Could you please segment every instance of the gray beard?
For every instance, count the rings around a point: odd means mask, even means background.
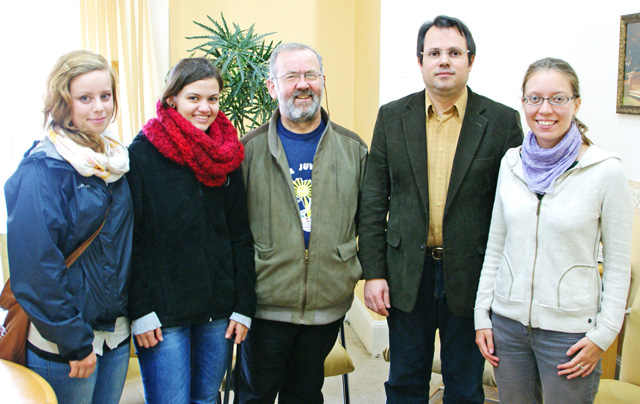
[[[283,114],[288,119],[293,122],[298,123],[307,122],[313,120],[320,108],[321,101],[321,97],[317,97],[313,91],[310,90],[306,91],[297,91],[285,102]],[[304,95],[305,94],[309,94],[312,100],[312,104],[307,108],[295,107],[295,98],[300,95]]]

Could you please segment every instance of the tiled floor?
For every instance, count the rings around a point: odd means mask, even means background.
[[[355,371],[348,375],[351,404],[385,404],[385,399],[384,382],[388,379],[389,364],[381,356],[377,357],[372,357],[365,348],[349,325],[346,324],[345,329],[347,350],[353,361],[355,366]],[[343,402],[341,378],[337,376],[325,379],[325,384],[323,390],[324,397],[327,404],[339,404]],[[440,375],[432,374],[431,394],[436,392],[441,380]]]
[[[366,350],[348,323],[345,328],[347,350],[353,361],[356,369],[348,377],[351,404],[385,404],[384,382],[387,380],[389,364],[380,357],[372,357]],[[326,404],[339,404],[343,402],[341,378],[337,376],[325,379],[323,392]],[[437,389],[441,384],[441,378],[439,374],[432,374],[430,404],[442,404],[442,391]],[[489,399],[497,399],[497,391],[488,386],[485,390],[485,396]]]

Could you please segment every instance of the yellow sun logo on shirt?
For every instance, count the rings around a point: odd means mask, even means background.
[[[296,194],[297,199],[302,202],[304,207],[307,212],[307,217],[311,217],[311,213],[310,209],[312,190],[311,184],[311,180],[303,180],[300,178],[298,178],[293,181],[294,190]]]

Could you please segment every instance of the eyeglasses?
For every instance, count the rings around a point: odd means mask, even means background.
[[[314,72],[307,72],[305,73],[288,73],[278,77],[274,77],[273,80],[281,79],[285,82],[290,84],[299,82],[302,77],[308,83],[314,83],[318,81],[322,75],[318,73]]]
[[[534,106],[541,106],[546,99],[551,105],[557,106],[561,106],[567,104],[571,100],[578,96],[569,97],[564,95],[557,95],[550,97],[543,97],[536,95],[529,95],[531,96],[526,96],[521,99],[529,105]]]
[[[464,50],[456,48],[452,48],[448,50],[431,49],[426,52],[420,52],[422,55],[427,57],[428,59],[435,60],[439,59],[444,52],[452,59],[457,59],[470,52],[469,50]]]

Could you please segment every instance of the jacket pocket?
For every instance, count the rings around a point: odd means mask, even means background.
[[[518,299],[512,299],[514,284],[514,275],[512,269],[506,256],[503,253],[503,257],[499,266],[495,281],[495,294],[501,297],[506,300],[513,301],[515,300],[522,301],[522,298]]]
[[[337,249],[341,258],[344,263],[355,256],[357,252],[357,241],[354,237],[353,239],[345,243],[338,245]]]
[[[566,269],[558,281],[557,290],[557,308],[565,310],[573,310],[590,309],[598,306],[599,288],[599,274],[596,268],[590,265],[576,265]]]
[[[256,259],[262,260],[267,259],[272,255],[273,251],[274,250],[273,245],[265,246],[261,246],[254,244],[255,254]]]
[[[397,248],[399,247],[401,243],[402,237],[401,233],[393,229],[389,228],[388,227],[386,236],[387,244],[388,244],[392,247]]]

